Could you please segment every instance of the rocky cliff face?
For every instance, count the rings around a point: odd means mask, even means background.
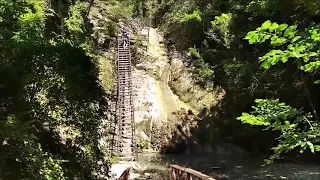
[[[151,120],[155,122],[162,123],[167,121],[168,117],[171,113],[180,109],[181,108],[190,108],[187,104],[181,101],[171,90],[168,83],[171,72],[170,71],[170,67],[169,60],[166,53],[165,48],[163,44],[160,43],[164,41],[155,29],[149,28],[147,36],[148,36],[147,41],[148,46],[146,51],[142,52],[145,59],[144,61],[140,61],[135,67],[133,72],[133,76],[135,96],[135,102],[136,114],[135,119],[137,123],[142,121]]]
[[[223,96],[224,92],[220,92],[210,89],[201,88],[193,79],[192,68],[188,67],[187,58],[176,52],[172,49],[167,49],[164,43],[164,40],[159,32],[153,28],[148,28],[143,31],[146,38],[142,38],[146,41],[138,44],[147,44],[147,49],[137,47],[134,59],[137,61],[133,73],[133,80],[135,96],[134,102],[135,108],[135,118],[137,125],[138,142],[146,144],[144,141],[148,141],[147,145],[154,150],[167,151],[178,151],[188,149],[184,146],[192,146],[192,144],[196,144],[197,138],[192,137],[191,129],[196,129],[197,114],[204,108],[214,106]]]

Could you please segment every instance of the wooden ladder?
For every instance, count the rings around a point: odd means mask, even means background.
[[[133,103],[132,80],[132,71],[131,60],[130,43],[130,39],[128,39],[128,43],[126,47],[127,48],[123,47],[123,40],[120,35],[118,38],[118,46],[117,69],[117,79],[116,102],[116,110],[115,115],[116,125],[114,131],[115,136],[113,140],[114,141],[112,151],[114,156],[119,156],[121,161],[135,161],[136,157],[135,150],[134,145],[135,147],[135,132],[134,109]]]

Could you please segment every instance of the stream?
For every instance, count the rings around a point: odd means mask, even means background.
[[[228,153],[208,153],[186,154],[181,154],[161,155],[156,153],[144,152],[140,154],[137,162],[148,169],[163,171],[167,170],[168,164],[176,164],[185,167],[191,168],[215,178],[218,180],[222,179],[235,180],[279,180],[283,179],[290,180],[320,180],[320,165],[314,164],[275,163],[262,167],[263,162],[263,158],[252,157],[246,155],[244,156],[236,154],[233,155]]]

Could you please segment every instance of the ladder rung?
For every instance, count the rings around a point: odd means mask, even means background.
[[[130,105],[128,105],[127,108],[121,107],[119,107],[119,110],[121,110],[130,108]],[[126,112],[131,112],[132,110],[129,111],[129,110]],[[132,107],[132,109],[133,109],[133,108]],[[124,111],[125,111],[126,110],[124,110]]]
[[[128,78],[119,78],[117,79],[121,79],[128,80],[126,79],[131,80],[131,77],[126,77]]]
[[[118,82],[118,85],[122,86],[123,85],[131,85],[131,82]]]
[[[125,84],[129,84],[127,85],[131,84],[132,84],[132,83],[131,79],[127,80],[129,79],[123,79],[117,82],[118,85]]]

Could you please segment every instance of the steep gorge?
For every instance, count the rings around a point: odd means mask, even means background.
[[[137,128],[137,146],[142,153],[139,158],[141,175],[159,168],[161,173],[154,173],[160,180],[165,175],[166,163],[175,163],[203,171],[219,179],[319,179],[318,166],[310,163],[319,162],[320,124],[317,115],[320,106],[318,95],[320,31],[319,19],[320,3],[316,1],[276,0],[229,1],[185,0],[174,1],[162,0],[109,0],[0,0],[0,140],[0,179],[108,179],[110,165],[119,162],[118,157],[109,157],[114,125],[116,41],[121,24],[125,24],[131,31],[134,69],[135,117]],[[281,56],[282,61],[276,61],[269,52],[291,52],[292,47],[298,46],[304,51],[291,53],[291,57]],[[274,164],[261,168],[260,164],[272,154]],[[267,125],[276,131],[266,130],[262,125]],[[271,38],[265,32],[277,34]],[[296,57],[303,56],[304,62]]]

